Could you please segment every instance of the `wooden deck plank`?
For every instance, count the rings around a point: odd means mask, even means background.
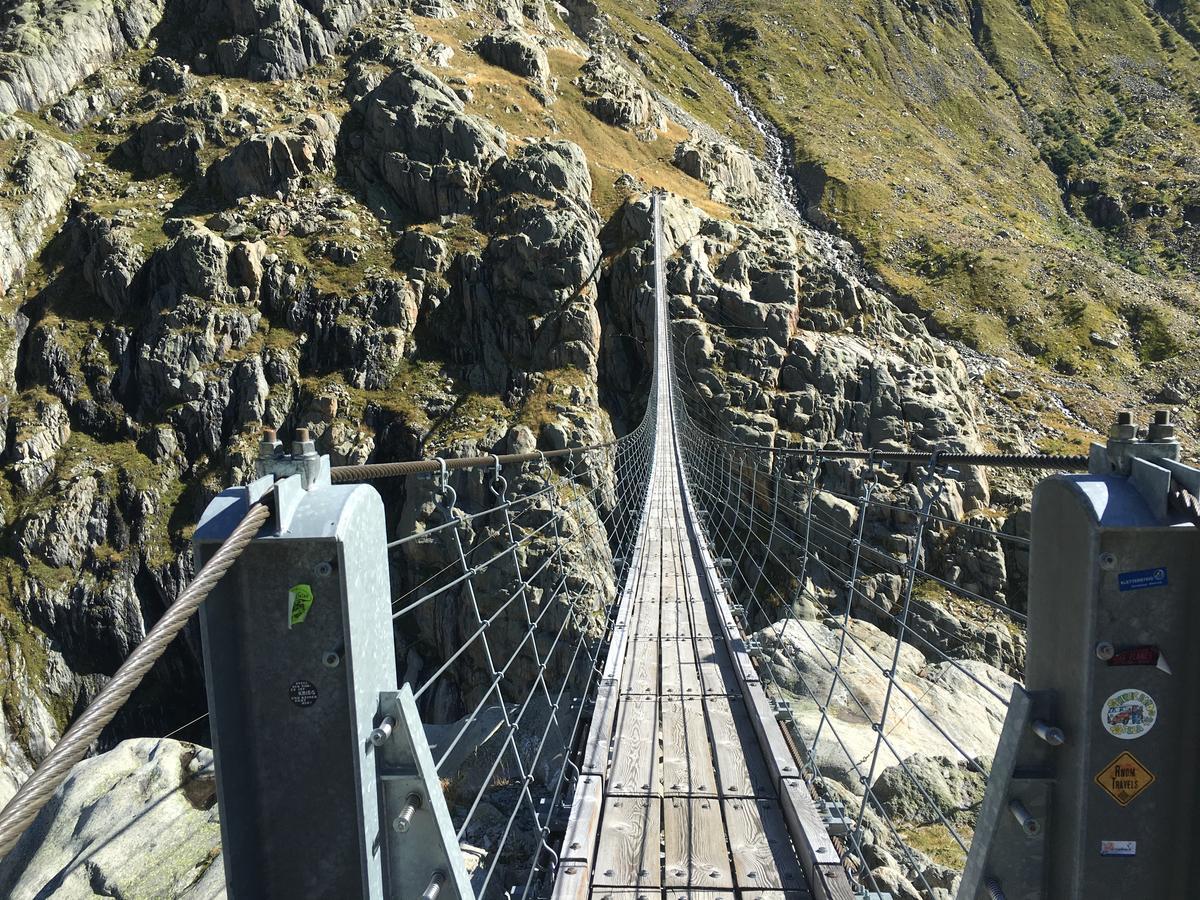
[[[662,616],[660,630],[660,635],[665,641],[692,637],[691,622],[687,603],[664,601],[662,605]]]
[[[576,788],[573,803],[573,812],[563,839],[562,859],[578,863],[585,868],[590,868],[595,848],[595,838],[604,803],[603,779],[598,775],[585,775],[581,776]]]
[[[733,882],[725,830],[719,802],[716,798],[696,798],[675,797],[665,799],[663,809],[664,851],[664,884],[670,887],[690,887],[733,888]]]
[[[661,731],[663,760],[662,783],[665,794],[685,794],[693,796],[716,796],[718,784],[703,704],[697,699],[675,700],[664,698],[661,702]]]
[[[681,693],[686,698],[698,698],[703,694],[695,648],[692,640],[676,641],[679,662]]]
[[[771,780],[757,744],[757,738],[749,721],[742,700],[710,695],[704,700],[713,736],[715,761],[717,768],[719,793],[724,797],[774,796]]]
[[[661,789],[658,744],[658,700],[654,698],[622,698],[618,709],[612,758],[606,789],[609,794],[658,794]]]
[[[678,640],[666,640],[661,642],[660,647],[661,660],[660,664],[661,686],[661,696],[666,697],[678,697],[682,695],[682,690]]]
[[[660,607],[656,604],[638,603],[632,607],[628,629],[629,637],[636,640],[657,639],[659,630]]]
[[[711,639],[698,637],[695,644],[699,672],[704,693],[708,695],[722,695],[727,694],[740,695],[740,689],[733,666],[726,649],[724,641],[715,641]]]
[[[706,639],[711,640],[721,634],[720,624],[715,606],[709,603],[694,603],[689,603],[693,629],[693,634],[696,639]]]
[[[751,888],[801,890],[806,886],[777,801],[773,799],[732,798],[722,801],[733,858],[733,865],[739,888]]]
[[[654,797],[611,797],[606,801],[593,877],[594,886],[635,887],[657,887],[661,884],[660,857],[661,827],[661,801]]]
[[[701,685],[694,647],[690,639],[662,639],[660,646],[661,654],[662,696],[687,697],[697,697],[701,695]]]
[[[659,683],[660,665],[659,656],[660,648],[657,640],[647,639],[643,636],[634,635],[626,643],[626,658],[622,670],[621,695],[657,696],[659,692]]]

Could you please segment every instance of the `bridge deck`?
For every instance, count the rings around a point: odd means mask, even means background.
[[[736,655],[727,644],[734,639],[728,612],[711,591],[695,529],[691,526],[673,424],[664,286],[656,226],[656,299],[657,431],[646,518],[633,553],[574,803],[554,900],[679,900],[808,900],[812,897],[784,818],[784,810],[753,719],[762,720],[763,696],[743,696],[743,683],[757,680],[738,638]],[[750,671],[740,679],[737,658]]]
[[[622,889],[662,888],[682,894],[704,889],[707,900],[720,900],[714,892],[766,900],[801,900],[810,896],[782,814],[780,803],[746,707],[713,599],[700,575],[694,538],[689,535],[671,441],[663,441],[644,536],[633,564],[633,584],[611,750],[603,791],[603,803],[592,872],[591,897],[627,900]]]

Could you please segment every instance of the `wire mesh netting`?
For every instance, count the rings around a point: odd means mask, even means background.
[[[1023,667],[1028,537],[1021,531],[1025,516],[963,503],[969,484],[986,473],[932,452],[921,462],[847,449],[749,445],[712,402],[712,360],[701,352],[688,356],[689,342],[721,324],[680,318],[672,324],[675,423],[689,487],[762,679],[804,765],[807,778],[847,866],[863,889],[884,892],[903,887],[929,898],[949,896],[966,857],[1014,681]]]

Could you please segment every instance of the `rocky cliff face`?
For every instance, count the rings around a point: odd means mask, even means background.
[[[647,375],[649,187],[667,190],[668,284],[684,355],[715,420],[744,442],[962,449],[984,445],[976,387],[960,355],[896,305],[848,244],[800,222],[773,170],[755,156],[761,138],[727,90],[664,30],[627,8],[501,0],[301,4],[226,0],[18,4],[0,27],[0,348],[0,636],[0,801],[7,797],[188,580],[190,527],[215,491],[249,478],[259,429],[308,427],[335,464],[594,444],[637,424]],[[179,640],[100,743],[112,765],[158,769],[166,746],[118,744],[124,738],[170,731],[203,712],[197,638]],[[396,648],[411,678],[438,665],[471,629],[462,603],[451,603],[399,630]],[[69,785],[41,832],[53,847],[28,847],[0,876],[23,890],[57,865],[73,810],[93,804]],[[572,626],[585,631],[614,588],[606,549],[581,542],[546,572],[587,581]],[[428,703],[430,722],[451,722],[477,701],[490,678],[483,658],[467,653]],[[392,529],[410,534],[445,516],[427,480],[387,486]],[[394,575],[400,595],[446,565],[447,547],[435,540],[408,544]],[[166,873],[158,894],[210,896],[211,842]],[[937,547],[947,572],[1004,583],[1011,560],[970,569],[975,554],[948,539]],[[946,515],[962,516],[989,504],[989,483],[968,471],[950,486]],[[491,499],[483,479],[463,476],[454,484],[467,511]],[[61,896],[89,896],[76,869],[60,885]],[[522,565],[536,566],[557,551],[534,541]],[[102,859],[87,870],[99,885],[120,882]],[[527,659],[512,674],[519,683],[536,675]],[[1019,653],[985,657],[1012,670]],[[466,536],[472,548],[490,540],[483,527]],[[183,735],[204,740],[203,723]]]

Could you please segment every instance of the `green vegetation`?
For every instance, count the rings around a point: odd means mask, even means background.
[[[940,333],[1028,367],[1032,383],[1049,380],[1088,421],[1104,422],[1114,406],[1142,398],[1140,365],[1159,361],[1183,378],[1189,371],[1171,347],[1188,346],[1200,335],[1200,230],[1182,223],[1185,200],[1200,191],[1200,177],[1189,163],[1200,151],[1199,57],[1195,51],[1196,0],[1177,5],[1165,18],[1133,0],[1082,0],[1073,4],[980,0],[968,22],[897,4],[733,0],[719,5],[673,0],[669,21],[690,36],[700,56],[732,78],[793,143],[798,180],[811,213],[848,237],[893,291],[911,300]],[[1139,306],[1141,335],[1115,350],[1095,345],[1089,333],[1124,327],[1126,306]]]
[[[1160,312],[1151,306],[1131,304],[1123,307],[1121,311],[1131,328],[1139,358],[1144,362],[1161,362],[1172,357],[1181,351],[1182,347]]]
[[[1045,111],[1040,115],[1044,136],[1039,142],[1045,160],[1055,174],[1065,181],[1077,176],[1092,162],[1098,158],[1099,153],[1095,146],[1080,130],[1081,124],[1078,112],[1068,107]],[[1115,127],[1111,120],[1104,133],[1110,145],[1115,138],[1119,125]]]
[[[385,275],[393,272],[394,260],[391,249],[391,241],[383,237],[377,240],[368,240],[356,243],[361,249],[358,259],[348,264],[338,263],[316,249],[319,238],[302,238],[292,234],[266,236],[265,240],[270,249],[285,258],[294,261],[307,270],[315,288],[325,293],[342,296],[361,286],[364,280],[371,274]]]
[[[587,374],[575,368],[563,368],[542,373],[538,384],[529,394],[512,424],[527,426],[536,437],[544,424],[554,422],[563,413],[575,407],[568,398],[575,391],[581,391],[583,396],[589,396],[592,388]]]
[[[965,866],[966,854],[947,827],[940,823],[917,825],[899,828],[898,833],[908,846],[932,859],[937,864],[961,871]],[[960,838],[970,846],[972,830],[960,824],[956,824],[955,828]]]
[[[29,576],[7,558],[0,558],[0,644],[5,650],[0,662],[0,674],[4,675],[0,689],[0,707],[9,726],[16,726],[18,740],[30,751],[32,742],[21,709],[29,707],[29,698],[24,695],[23,680],[13,676],[23,669],[31,685],[43,685],[47,684],[48,654],[48,639],[12,607],[10,599],[19,587],[20,580]],[[43,698],[60,731],[70,723],[72,711],[71,704],[63,698],[51,696]]]

